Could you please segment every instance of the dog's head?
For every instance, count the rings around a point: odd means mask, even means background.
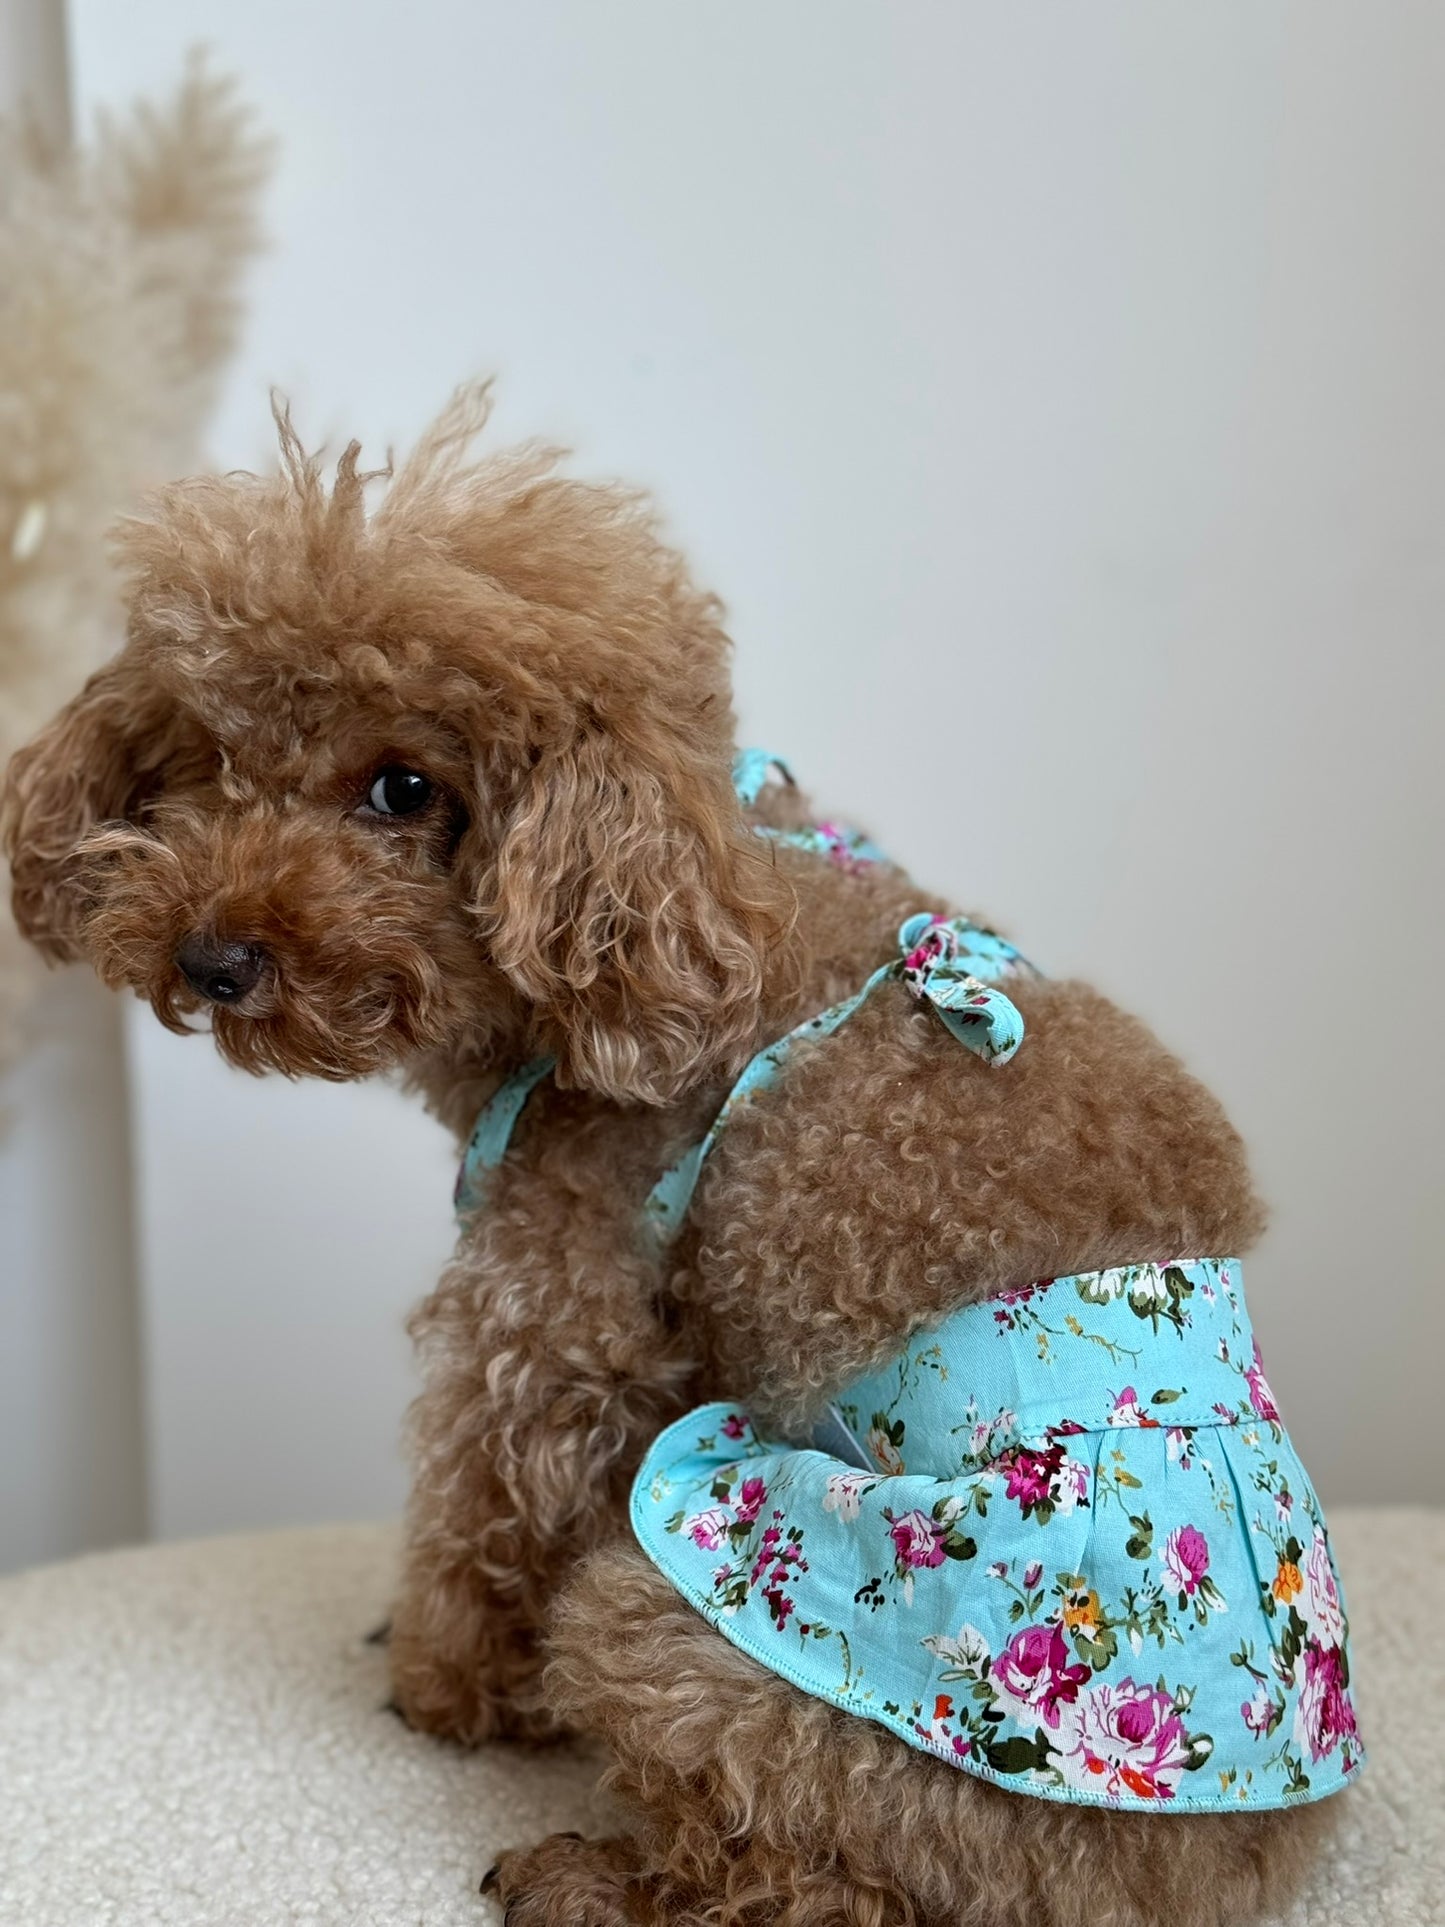
[[[732,797],[727,645],[714,600],[696,590],[635,496],[558,476],[552,452],[529,449],[472,464],[465,449],[487,414],[486,388],[464,391],[367,514],[356,446],[345,451],[329,488],[282,416],[280,475],[205,477],[169,487],[118,538],[129,581],[126,647],[10,766],[4,807],[15,913],[22,931],[54,958],[89,957],[106,982],[139,990],[173,1029],[207,1006],[221,1053],[244,1068],[347,1079],[434,1050],[549,1049],[564,1081],[626,1100],[663,1101],[699,1077],[733,1069],[755,1044],[770,957],[784,945],[791,897]]]

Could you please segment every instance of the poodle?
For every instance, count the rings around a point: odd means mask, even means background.
[[[939,1927],[944,1923],[1236,1923],[1283,1905],[1320,1849],[1336,1800],[1255,1805],[1194,1734],[1142,1790],[1210,1784],[1209,1811],[1069,1790],[1065,1747],[1099,1654],[1126,1626],[1088,1574],[1026,1571],[973,1554],[1007,1513],[1017,1534],[1065,1511],[1057,1482],[1027,1491],[1026,1466],[1078,1464],[1080,1443],[1169,1438],[1171,1493],[1229,1480],[1194,1431],[1111,1382],[1110,1427],[1053,1426],[1032,1457],[1016,1435],[978,1454],[961,1527],[959,1489],[891,1521],[890,1640],[899,1651],[933,1584],[1015,1585],[1038,1650],[934,1639],[964,1684],[918,1713],[810,1689],[702,1607],[642,1546],[628,1510],[637,1470],[701,1400],[728,1400],[728,1439],[804,1441],[854,1384],[975,1311],[1047,1352],[1036,1282],[1128,1277],[1140,1344],[1178,1338],[1182,1255],[1244,1252],[1263,1224],[1241,1143],[1216,1101],[1144,1027],[1086,986],[1015,968],[1002,981],[1027,1037],[1007,1067],[960,1048],[890,965],[904,918],[946,931],[954,912],[895,865],[811,834],[808,801],[783,774],[739,798],[724,619],[634,493],[568,478],[539,446],[473,459],[489,389],[465,388],[396,473],[366,474],[352,443],[329,476],[278,411],[281,470],[177,482],[117,531],[130,613],[126,646],[11,764],[3,812],[18,925],[50,959],[83,958],[183,1031],[204,1011],[222,1057],[244,1070],[345,1079],[396,1071],[462,1143],[520,1066],[545,1062],[437,1287],[411,1319],[425,1380],[411,1423],[415,1480],[389,1650],[397,1705],[412,1726],[465,1743],[599,1735],[624,1825],[614,1838],[558,1836],[505,1853],[484,1879],[514,1927],[640,1922]],[[1243,1642],[1232,1691],[1260,1709],[1239,1742],[1308,1765],[1352,1729],[1340,1655],[1314,1632],[1339,1602],[1324,1568],[1311,1595],[1310,1494],[1295,1489],[1296,1536],[1261,1575],[1274,1644]],[[1154,1545],[1135,1516],[1140,1597],[1164,1600],[1138,1636],[1163,1732],[1192,1724],[1167,1636],[1176,1579],[1184,1651],[1221,1617],[1198,1531]],[[774,1080],[731,1108],[674,1238],[641,1235],[649,1190],[707,1131],[744,1067],[797,1024],[853,995],[877,971],[881,986],[829,1035],[803,1036]],[[795,1471],[830,1465],[830,1520],[889,1493],[901,1423],[879,1435],[871,1476],[797,1450]],[[764,1518],[723,1468],[717,1517],[672,1539],[751,1553]],[[1256,1354],[1248,1365],[1254,1435],[1279,1435]],[[1292,1745],[1284,1698],[1308,1693],[1315,1750]],[[1107,1454],[1071,1517],[1103,1525]],[[1100,1741],[1083,1761],[1095,1776],[1125,1770]],[[931,1731],[957,1700],[973,1726]]]

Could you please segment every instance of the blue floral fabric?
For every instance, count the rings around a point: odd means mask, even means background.
[[[843,1392],[811,1445],[762,1437],[739,1406],[710,1404],[672,1425],[653,1445],[633,1487],[632,1520],[640,1545],[683,1595],[730,1640],[797,1685],[986,1780],[1050,1799],[1149,1811],[1239,1810],[1316,1799],[1346,1785],[1363,1760],[1350,1684],[1346,1612],[1321,1512],[1265,1379],[1234,1260],[1124,1266],[1027,1287],[960,1311]]]

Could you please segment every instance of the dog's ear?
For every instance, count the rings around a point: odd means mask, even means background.
[[[124,655],[92,676],[81,691],[30,743],[12,756],[0,796],[0,828],[11,871],[12,908],[19,930],[45,954],[60,961],[80,956],[79,927],[85,904],[70,863],[79,842],[100,822],[125,816],[147,785],[147,774],[156,767],[156,742],[136,704]]]
[[[747,830],[732,790],[725,753],[703,755],[659,727],[643,745],[594,726],[562,746],[540,750],[518,784],[478,907],[492,957],[537,1011],[542,1042],[557,1057],[559,1081],[626,1101],[666,1103],[698,1078],[735,1072],[756,1048],[766,1004],[789,996],[787,944],[796,908],[792,888],[777,872],[770,849]]]

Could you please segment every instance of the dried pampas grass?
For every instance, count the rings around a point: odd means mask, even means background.
[[[238,327],[240,272],[258,244],[257,206],[269,156],[232,84],[193,58],[175,95],[163,105],[140,103],[123,116],[103,116],[85,150],[60,153],[29,124],[0,122],[0,765],[119,643],[118,605],[105,550],[105,529],[141,488],[195,465],[199,433]],[[0,1064],[17,1046],[17,1020],[35,973],[5,909],[0,908]]]

